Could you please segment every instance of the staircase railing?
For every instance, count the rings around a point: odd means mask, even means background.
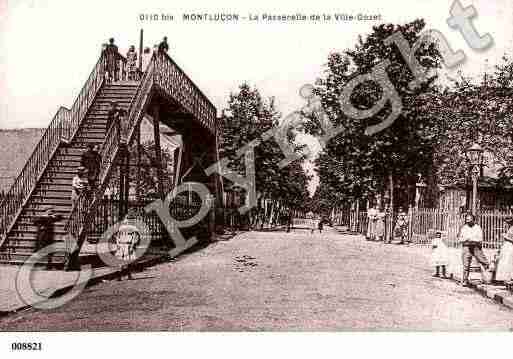
[[[151,88],[153,84],[154,62],[154,57],[153,57],[142,79],[135,97],[130,106],[127,118],[121,123],[112,126],[107,134],[100,153],[102,162],[98,179],[98,187],[95,191],[88,195],[81,196],[73,208],[69,219],[65,227],[65,231],[73,236],[76,241],[76,252],[79,252],[84,242],[95,213],[96,208],[99,202],[103,197],[113,167],[119,155],[120,148],[122,143],[129,143],[131,136],[140,116],[144,113],[145,105],[151,92]]]
[[[61,107],[56,114],[29,158],[18,176],[6,194],[0,210],[0,247],[6,237],[8,232],[24,205],[57,148],[61,140],[63,125],[67,120],[69,113],[68,109]]]
[[[104,80],[106,61],[106,57],[103,50],[102,53],[75,101],[70,111],[70,116],[63,130],[63,140],[70,142],[78,130],[87,112]]]
[[[8,233],[18,217],[32,192],[62,140],[69,142],[77,131],[87,111],[103,81],[105,69],[105,56],[103,52],[100,57],[70,110],[61,107],[56,114],[22,170],[11,187],[0,210],[0,247],[6,238]]]

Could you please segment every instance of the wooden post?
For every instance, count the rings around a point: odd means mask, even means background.
[[[393,229],[394,209],[394,188],[393,175],[391,172],[389,175],[390,196],[390,207],[389,205],[390,212],[389,223],[387,237],[387,242],[391,242],[393,238]]]
[[[139,61],[138,65],[140,73],[142,73],[142,63],[143,45],[143,29],[141,29],[140,32],[139,53]]]
[[[119,187],[119,205],[118,220],[120,221],[124,219],[128,212],[129,188],[129,153],[127,145],[123,144],[121,150],[121,155],[119,161],[120,180]]]
[[[124,209],[123,217],[127,215],[128,214],[129,204],[130,179],[130,168],[129,163],[130,159],[130,155],[128,145],[125,152],[124,164],[125,182],[124,189],[125,191],[123,195]]]
[[[141,167],[141,142],[140,144],[141,138],[141,125],[140,122],[136,130],[136,152],[137,160],[136,181],[136,200],[139,202],[141,198],[141,172],[142,174]]]
[[[162,159],[160,139],[160,131],[159,127],[160,121],[160,110],[158,105],[153,108],[153,121],[154,135],[155,151],[157,164],[158,186],[158,190],[159,196],[163,201],[165,197],[163,185],[163,180]]]
[[[123,196],[125,191],[124,188],[125,184],[124,175],[124,155],[122,150],[121,158],[117,160],[119,161],[118,165],[119,169],[119,181],[118,202],[118,221],[124,220],[123,219],[123,214],[124,210],[123,205]]]
[[[356,199],[356,210],[355,227],[355,232],[359,232],[359,203],[359,199]]]

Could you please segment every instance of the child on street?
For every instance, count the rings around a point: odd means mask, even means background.
[[[442,238],[442,231],[436,231],[435,236],[432,241],[432,248],[431,263],[435,268],[435,272],[432,277],[440,277],[440,268],[441,270],[443,278],[446,278],[446,268],[448,265],[448,249]]]

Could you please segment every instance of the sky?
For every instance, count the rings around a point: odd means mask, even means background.
[[[428,27],[442,31],[454,50],[461,49],[467,56],[467,62],[447,74],[453,76],[458,69],[472,76],[486,69],[485,59],[493,66],[505,52],[511,54],[513,47],[513,2],[509,0],[461,0],[463,6],[474,5],[478,13],[473,23],[481,34],[491,33],[495,44],[485,52],[477,52],[469,48],[461,35],[446,24],[452,0],[413,0],[305,1],[283,2],[264,0],[248,2],[221,0],[214,1],[198,0],[177,1],[161,0],[128,1],[114,0],[0,0],[0,128],[35,127],[46,127],[60,106],[71,107],[100,54],[101,44],[113,36],[121,51],[125,52],[129,45],[138,45],[140,28],[144,29],[145,46],[151,46],[167,35],[170,46],[169,54],[209,98],[220,112],[225,106],[229,94],[245,81],[259,89],[264,96],[275,96],[278,109],[285,115],[301,108],[304,104],[298,93],[303,85],[312,83],[321,75],[329,53],[354,47],[359,35],[365,35],[377,23],[402,23],[421,17],[425,19]],[[238,22],[186,22],[181,19],[184,13],[222,13],[237,14],[241,17],[264,14],[358,14],[381,15],[380,21],[324,22],[311,21],[288,23],[242,20]],[[174,15],[174,21],[140,21],[140,14]]]

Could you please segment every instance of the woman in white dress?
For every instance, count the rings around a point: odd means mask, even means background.
[[[495,279],[498,281],[503,281],[508,282],[513,279],[513,217],[509,217],[504,220],[509,226],[507,233],[503,234],[504,241],[500,249],[498,258],[499,257],[497,265]]]
[[[379,241],[383,241],[384,240],[385,232],[385,222],[386,212],[382,209],[380,208],[376,216],[375,233],[375,240]]]
[[[378,207],[376,204],[376,206],[369,208],[367,214],[368,218],[368,222],[367,239],[370,240],[375,240],[376,234],[376,230],[377,218],[379,211],[378,212]]]

